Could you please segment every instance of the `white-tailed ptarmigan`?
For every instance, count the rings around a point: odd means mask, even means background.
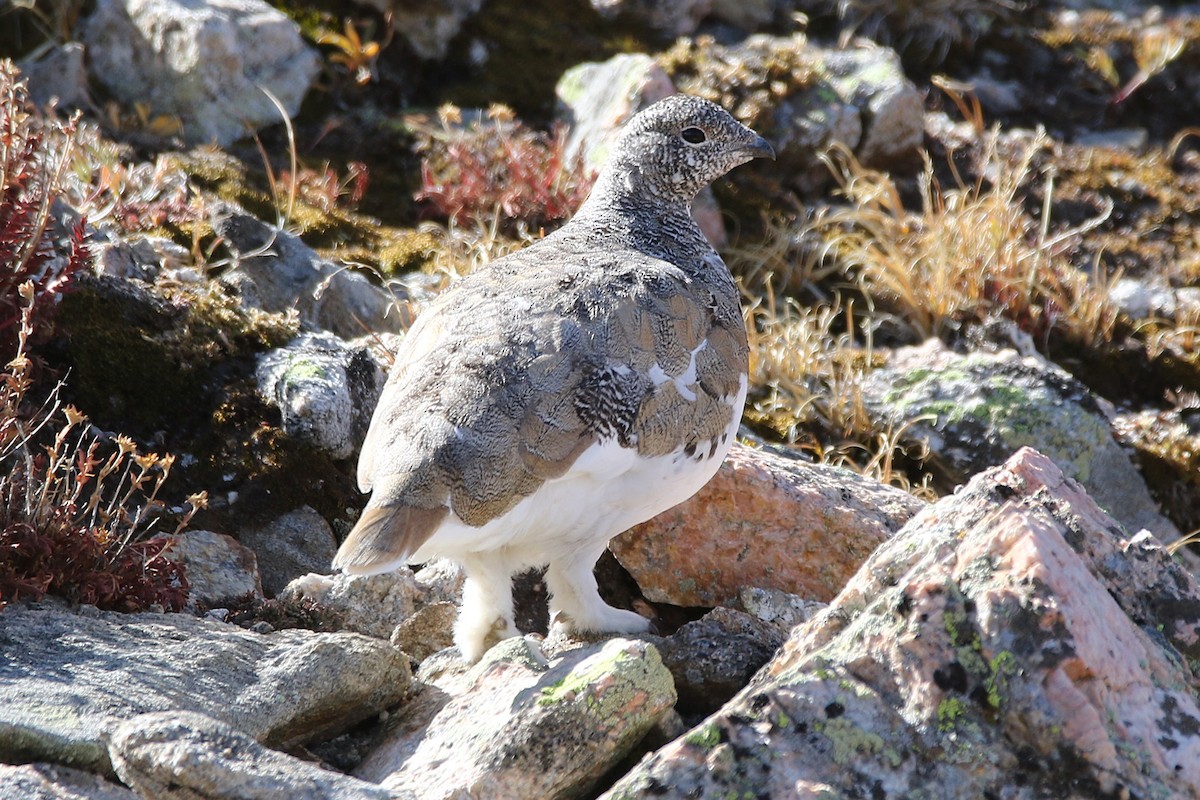
[[[643,633],[650,625],[643,616],[608,606],[599,596],[592,569],[611,537],[689,498],[713,476],[736,436],[747,390],[748,348],[737,288],[724,262],[706,241],[689,212],[698,190],[740,164],[775,153],[765,140],[712,102],[677,94],[640,111],[625,127],[585,204],[567,225],[524,250],[491,263],[455,284],[424,311],[403,340],[361,451],[358,484],[373,496],[332,563],[349,574],[374,574],[444,556],[464,566],[466,581],[454,638],[464,659],[474,663],[492,643],[519,633],[514,626],[511,575],[527,567],[545,565],[552,623],[571,631]]]

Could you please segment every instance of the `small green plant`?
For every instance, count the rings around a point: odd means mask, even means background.
[[[593,176],[580,159],[569,162],[565,155],[566,129],[559,125],[549,135],[528,129],[505,106],[495,105],[488,110],[487,119],[462,126],[461,111],[450,105],[439,110],[440,125],[420,132],[423,137],[422,186],[416,197],[433,217],[461,224],[498,214],[510,228],[533,230],[565,220],[580,206],[590,190]]]

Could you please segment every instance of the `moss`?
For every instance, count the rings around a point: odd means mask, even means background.
[[[711,722],[707,722],[694,729],[684,736],[684,742],[692,746],[707,750],[711,749],[720,743],[720,732],[717,726]]]

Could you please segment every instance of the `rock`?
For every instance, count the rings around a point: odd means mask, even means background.
[[[397,624],[414,615],[415,601],[421,591],[409,568],[401,568],[390,572],[371,576],[338,574],[331,576],[312,574],[293,580],[281,593],[282,599],[307,598],[337,613],[345,629],[377,638],[389,639]]]
[[[1108,298],[1126,315],[1135,320],[1145,319],[1161,309],[1170,304],[1172,313],[1174,304],[1169,291],[1151,286],[1135,278],[1122,277],[1109,289]]]
[[[256,374],[260,395],[280,408],[283,428],[287,433],[327,453],[334,459],[346,459],[352,457],[365,437],[372,413],[381,393],[386,377],[366,348],[352,348],[329,332],[299,335],[285,346],[264,353],[259,357]]]
[[[886,167],[910,160],[922,147],[924,139],[924,93],[905,77],[903,66],[897,54],[888,48],[863,46],[853,49],[828,51],[824,54],[823,63],[826,81],[840,100],[858,111],[862,122],[862,137],[854,148],[856,157],[867,167]]]
[[[415,578],[424,593],[424,603],[446,602],[457,605],[461,600],[465,574],[461,566],[448,559],[437,559],[425,565],[415,573]]]
[[[470,796],[476,800],[526,797],[551,799],[581,796],[646,734],[676,701],[671,678],[654,647],[644,642],[620,639],[572,652],[545,667],[530,651],[526,639],[513,638],[496,646],[461,679],[468,689],[453,697],[434,687],[399,712],[385,739],[354,774],[414,800],[435,800]]]
[[[610,549],[650,600],[684,606],[733,605],[742,589],[749,586],[777,589],[824,602],[832,598],[876,546],[901,527],[923,504],[911,495],[843,469],[789,460],[736,444],[714,478],[691,499],[612,540]]]
[[[403,651],[417,661],[423,661],[434,653],[453,646],[453,626],[457,617],[457,608],[454,603],[444,602],[435,602],[420,608],[410,617],[399,623],[392,632],[390,639],[392,645]]]
[[[672,39],[694,33],[700,22],[712,9],[713,0],[590,0],[591,5],[604,19],[621,21],[642,27],[663,38]]]
[[[336,539],[327,522],[311,507],[303,506],[264,525],[239,531],[239,540],[253,550],[257,556],[263,589],[273,597],[283,591],[290,581],[307,573],[328,571],[337,547]]]
[[[227,145],[258,128],[280,122],[280,112],[263,91],[270,90],[290,116],[295,114],[321,64],[319,54],[303,42],[298,25],[260,0],[98,0],[94,11],[82,24],[82,39],[87,48],[92,76],[123,103],[148,103],[152,114],[177,116],[183,124],[183,135],[189,142]]]
[[[296,235],[275,228],[248,215],[227,209],[212,224],[238,254],[234,264],[221,278],[221,282],[238,292],[244,305],[273,312],[298,311],[302,325],[311,330],[328,330],[345,340],[372,332],[399,332],[402,326],[401,314],[394,308],[392,296],[361,275],[323,260]]]
[[[382,14],[390,13],[395,31],[408,42],[415,54],[424,60],[439,61],[446,56],[449,45],[467,20],[478,12],[483,4],[483,0],[437,0],[418,3],[396,3],[389,0],[357,0],[361,4],[373,7]]]
[[[765,796],[1003,798],[1200,797],[1200,716],[1191,664],[1200,652],[1200,585],[1147,533],[1127,540],[1120,527],[1048,458],[1026,448],[919,514],[876,552],[825,613],[795,630],[779,655],[719,713],[643,761],[603,798]]]
[[[248,595],[262,599],[263,593],[254,551],[229,536],[209,531],[195,530],[173,537],[171,545],[164,551],[164,555],[184,566],[189,584],[189,604],[193,609],[199,602],[213,608],[223,602]]]
[[[748,683],[755,672],[770,660],[786,639],[786,634],[777,627],[745,613],[726,608],[716,608],[699,620],[688,623],[657,645],[664,664],[671,672],[679,699],[679,709],[686,713],[706,715],[715,711]]]
[[[38,763],[19,766],[0,765],[0,797],[16,800],[137,800],[137,795],[128,789],[109,782],[99,776],[66,767],[50,764]]]
[[[617,54],[605,62],[580,64],[565,71],[555,88],[561,112],[570,125],[570,133],[564,153],[567,161],[582,157],[589,167],[598,171],[606,161],[609,148],[628,120],[640,110],[676,92],[671,80],[651,56],[639,53]],[[705,186],[695,200],[691,210],[706,237],[715,248],[727,244],[728,238],[720,208],[710,186]]]
[[[826,603],[808,600],[797,595],[773,589],[765,589],[757,587],[745,587],[739,593],[738,599],[741,606],[747,613],[788,633],[797,625],[807,621],[826,607]]]
[[[40,108],[54,102],[60,108],[76,108],[86,106],[90,101],[87,85],[87,74],[84,63],[84,46],[76,42],[69,42],[52,48],[35,61],[24,61],[19,64],[23,78],[27,81],[29,97],[32,103]]]
[[[1001,463],[1022,446],[1034,447],[1055,461],[1068,476],[1080,481],[1098,503],[1134,532],[1145,527],[1168,542],[1180,535],[1173,525],[1163,517],[1126,451],[1114,440],[1107,417],[1089,390],[1060,368],[1038,356],[1022,357],[1012,350],[960,356],[933,339],[923,345],[894,351],[886,367],[872,372],[863,386],[864,402],[872,414],[893,424],[910,423],[906,435],[929,444],[933,465],[952,486],[992,465]]]
[[[111,765],[100,734],[115,723],[149,711],[196,711],[213,717],[270,746],[284,748],[339,732],[403,698],[412,679],[407,657],[385,643],[355,634],[286,630],[263,636],[230,625],[184,615],[97,613],[92,617],[77,615],[47,605],[9,606],[0,617],[0,636],[6,654],[0,665],[0,760],[47,760],[107,773]]]
[[[764,193],[773,184],[809,193],[829,183],[830,171],[818,156],[836,141],[852,151],[863,164],[872,168],[889,168],[917,160],[924,140],[924,95],[905,76],[896,52],[859,41],[845,51],[811,47],[803,35],[779,36],[756,34],[735,45],[719,44],[707,37],[681,41],[658,60],[680,91],[708,98],[732,110],[739,119],[764,135],[777,150],[777,164],[757,170],[745,170],[732,180],[746,201]],[[758,203],[774,205],[774,197],[756,198]]]
[[[116,726],[106,737],[111,760],[119,777],[143,797],[158,800],[276,800],[281,797],[290,800],[384,800],[395,796],[385,789],[264,747],[254,739],[210,717],[194,712],[160,712],[140,715]]]

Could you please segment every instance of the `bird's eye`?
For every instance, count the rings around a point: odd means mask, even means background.
[[[684,129],[681,133],[683,140],[691,144],[698,144],[703,143],[706,139],[706,135],[704,131],[697,127],[689,127]]]

